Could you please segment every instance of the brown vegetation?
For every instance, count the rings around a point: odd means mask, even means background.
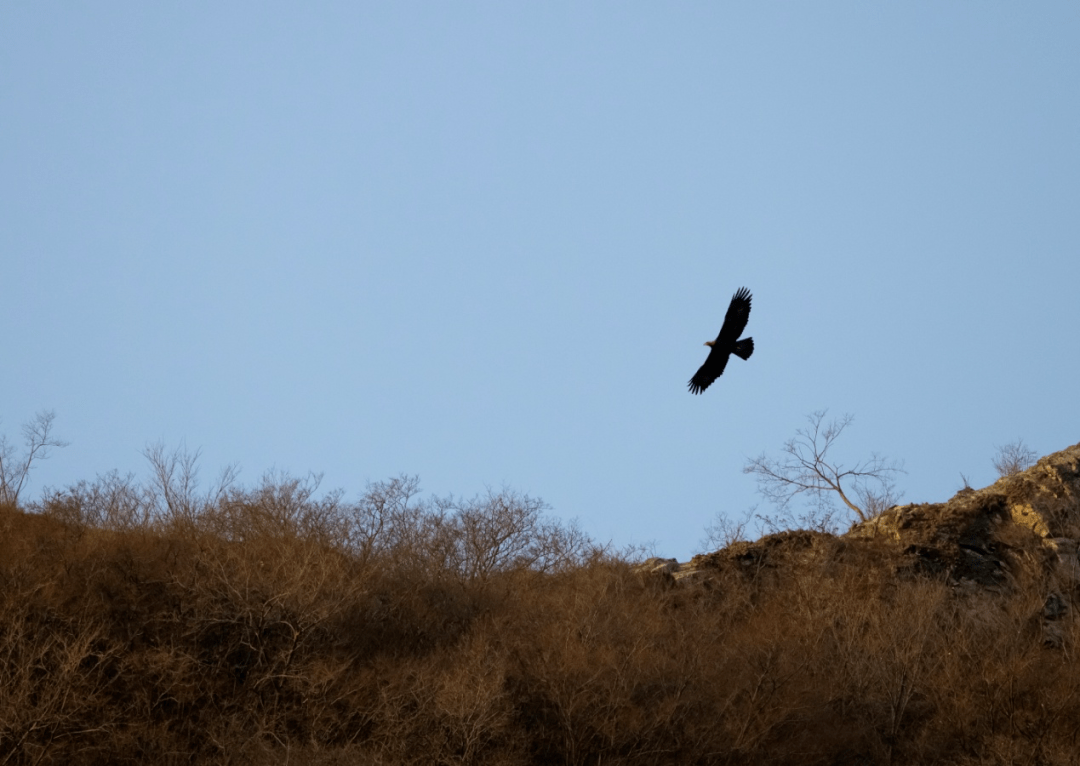
[[[184,477],[184,462],[157,452],[157,484],[147,488],[114,474],[49,495],[29,514],[9,503],[0,510],[0,764],[757,764],[1074,763],[1080,755],[1080,673],[1074,660],[1077,632],[1069,626],[1051,648],[1038,624],[1045,606],[1045,576],[1015,577],[1011,589],[973,590],[958,587],[947,571],[904,566],[905,554],[886,533],[842,538],[816,532],[787,532],[701,558],[699,576],[675,583],[670,574],[646,574],[545,516],[542,502],[506,491],[465,500],[416,501],[416,480],[403,478],[371,486],[358,503],[316,493],[317,482],[277,475],[250,491],[227,486],[200,497]],[[1035,567],[1040,539],[1005,515],[993,538]]]

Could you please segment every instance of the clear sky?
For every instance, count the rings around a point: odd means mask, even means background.
[[[1041,455],[1080,442],[1080,310],[1080,3],[684,2],[3,3],[0,7],[0,322],[5,353],[0,378],[0,428],[12,439],[37,410],[55,409],[57,434],[71,443],[34,472],[28,497],[112,470],[145,475],[148,443],[201,448],[204,478],[235,461],[248,485],[270,469],[325,473],[323,486],[357,497],[368,482],[417,473],[427,494],[468,496],[504,485],[540,498],[602,542],[655,544],[656,554],[687,559],[718,514],[740,515],[760,500],[745,460],[779,450],[815,409],[856,416],[836,450],[843,463],[878,452],[906,463],[898,484],[904,502],[944,501],[964,485],[992,483],[994,448],[1020,437]],[[686,391],[737,287],[754,292],[749,327],[757,349],[698,397]]]

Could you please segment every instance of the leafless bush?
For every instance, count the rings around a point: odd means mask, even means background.
[[[49,497],[40,516],[0,507],[0,763],[111,763],[410,764],[624,764],[1045,763],[1077,762],[1080,674],[1071,658],[1080,644],[1080,627],[1063,620],[1060,648],[1045,648],[1040,628],[1045,582],[1018,577],[1015,592],[974,593],[923,577],[896,577],[902,554],[882,538],[851,540],[807,533],[775,536],[770,556],[748,567],[748,557],[721,558],[692,582],[642,575],[620,554],[598,549],[578,531],[547,516],[543,501],[503,489],[464,500],[420,498],[418,481],[405,477],[371,485],[356,503],[319,490],[317,478],[270,474],[252,489],[184,493],[183,459],[165,477],[183,522],[171,523],[160,477],[151,489],[114,474]],[[145,513],[160,506],[166,519]]]
[[[1022,439],[1018,438],[1016,441],[996,448],[996,453],[993,463],[995,469],[1002,478],[1016,474],[1028,468],[1035,463],[1038,457],[1036,452],[1024,444]]]
[[[751,533],[752,523],[756,516],[756,506],[747,511],[740,519],[736,520],[722,513],[718,514],[710,525],[705,528],[706,535],[699,544],[703,551],[714,551],[724,549],[734,543],[748,540]]]
[[[301,478],[282,472],[269,472],[261,478],[259,486],[250,490],[230,486],[218,495],[216,501],[208,504],[207,509],[202,515],[202,523],[228,539],[238,541],[258,539],[265,536],[276,537],[317,539],[328,545],[340,544],[343,531],[342,490],[333,490],[320,495],[321,475],[311,474]]]
[[[0,434],[0,504],[17,505],[21,492],[24,488],[35,462],[49,458],[51,448],[67,446],[67,442],[61,441],[51,433],[56,414],[52,411],[41,411],[30,421],[24,424],[22,428],[25,450],[21,456],[17,456],[14,445],[9,443],[6,435]]]
[[[775,505],[783,518],[790,501],[796,496],[805,493],[817,503],[817,509],[811,515],[811,526],[827,529],[833,525],[829,499],[834,492],[860,521],[866,521],[895,504],[896,495],[892,477],[903,472],[902,466],[874,454],[868,459],[848,468],[828,457],[829,450],[853,419],[850,415],[824,423],[827,412],[823,410],[808,416],[809,428],[797,430],[796,437],[788,441],[783,448],[784,455],[778,459],[768,457],[764,454],[748,461],[743,472],[757,476],[760,493]],[[847,492],[852,492],[861,505],[855,504]]]
[[[419,477],[403,475],[384,482],[370,483],[363,497],[346,511],[346,521],[343,531],[343,539],[349,549],[363,561],[369,560],[377,554],[383,554],[392,549],[408,546],[413,540],[425,511],[424,505],[418,501],[419,487]]]
[[[590,554],[592,543],[574,523],[565,524],[546,515],[548,506],[541,500],[506,489],[463,500],[449,496],[426,501],[419,498],[419,482],[416,477],[402,476],[389,481],[370,484],[359,502],[342,510],[345,521],[343,534],[349,549],[364,560],[380,557],[391,559],[396,570],[440,572],[464,582],[485,581],[495,574],[517,569],[548,572],[578,563]]]
[[[588,540],[575,525],[565,526],[544,516],[547,507],[544,501],[504,489],[500,494],[492,492],[464,501],[455,501],[452,497],[436,500],[436,507],[447,520],[447,533],[453,540],[453,566],[465,581],[485,581],[495,574],[515,569],[548,572],[574,565],[582,560],[588,549]]]
[[[41,512],[68,523],[109,530],[132,530],[149,524],[153,518],[154,508],[154,496],[139,484],[133,473],[122,477],[116,470],[98,477],[93,483],[84,480],[63,490],[47,492],[41,502],[36,506]]]
[[[762,534],[770,535],[793,529],[802,529],[831,534],[837,534],[841,532],[839,519],[841,514],[828,496],[823,494],[812,499],[811,503],[796,510],[789,504],[780,505],[772,512],[759,512],[755,517]]]
[[[116,664],[116,649],[103,647],[104,630],[100,622],[90,619],[74,619],[42,611],[32,592],[13,593],[9,591],[0,604],[0,764],[43,761],[51,752],[55,761],[62,760],[74,741],[80,741],[80,750],[90,750],[114,728],[108,716],[101,717],[98,710],[108,702],[109,666]]]
[[[199,494],[198,465],[200,450],[190,451],[182,446],[169,452],[161,441],[147,447],[143,454],[151,465],[152,476],[149,490],[152,494],[156,515],[160,518],[173,523],[190,523],[224,497],[237,478],[238,470],[235,466],[227,466],[221,473],[216,483],[205,493]]]

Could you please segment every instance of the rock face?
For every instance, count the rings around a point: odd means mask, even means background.
[[[1032,468],[1001,479],[982,490],[964,489],[946,503],[897,506],[866,523],[855,525],[845,536],[849,538],[884,538],[899,546],[913,571],[944,575],[955,585],[970,584],[993,590],[1014,588],[1018,579],[1049,577],[1062,587],[1070,589],[1080,583],[1076,554],[1080,528],[1080,444],[1040,459]]]
[[[754,576],[783,570],[794,561],[822,563],[857,554],[882,566],[891,567],[898,577],[926,576],[943,579],[961,591],[1007,594],[1022,586],[1035,588],[1044,595],[1042,614],[1047,641],[1054,643],[1055,626],[1080,608],[1080,444],[1042,458],[1027,470],[1003,478],[983,489],[965,488],[945,503],[899,505],[839,536],[809,531],[794,531],[771,535],[754,542],[738,542],[714,553],[699,555],[686,564],[657,559],[653,567],[675,580],[699,580],[711,570],[754,572]]]

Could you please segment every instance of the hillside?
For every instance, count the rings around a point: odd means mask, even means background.
[[[965,488],[946,503],[912,504],[891,508],[876,519],[854,525],[850,531],[838,537],[800,533],[766,537],[756,543],[735,545],[717,553],[696,557],[689,566],[678,568],[676,576],[700,575],[736,560],[744,565],[751,560],[766,566],[777,550],[825,563],[832,557],[850,555],[853,548],[870,547],[879,554],[878,566],[889,566],[898,578],[908,580],[915,576],[939,579],[964,593],[1009,596],[1034,590],[1043,594],[1048,619],[1059,621],[1073,611],[1072,603],[1080,581],[1080,562],[1076,559],[1080,530],[1080,444],[1041,459],[1032,468],[1004,477],[984,489]],[[1057,624],[1047,631],[1049,636],[1058,636]]]
[[[288,477],[204,500],[154,491],[113,475],[54,494],[30,509],[0,508],[0,763],[463,764],[679,764],[1074,763],[1080,760],[1076,604],[1080,579],[1080,448],[1078,444],[984,489],[965,489],[945,503],[900,506],[839,536],[792,530],[697,557],[687,564],[627,561],[544,516],[542,503],[506,492],[462,502],[416,503],[408,479],[374,485],[360,501],[350,504]]]

